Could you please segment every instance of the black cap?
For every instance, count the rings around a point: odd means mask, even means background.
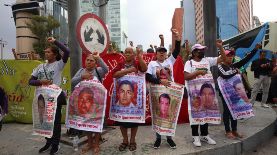
[[[147,53],[154,53],[154,49],[150,48],[148,50],[147,48]]]
[[[167,52],[167,49],[164,47],[158,47],[156,51],[159,52]]]

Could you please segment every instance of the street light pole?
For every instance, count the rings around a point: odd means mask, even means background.
[[[239,33],[242,33],[242,31],[236,26],[232,24],[221,24],[224,25],[228,25],[236,29],[236,31],[237,29]]]

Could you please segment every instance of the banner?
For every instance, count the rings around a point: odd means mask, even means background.
[[[235,119],[248,118],[254,116],[254,115],[250,101],[247,96],[244,86],[241,79],[241,77],[239,74],[234,76],[233,77],[228,79],[224,79],[220,77],[217,79],[220,90],[227,105],[234,120]]]
[[[150,89],[151,110],[152,116],[152,128],[153,130],[161,135],[172,136],[176,135],[175,134],[176,127],[179,113],[182,101],[184,90],[184,86],[176,83],[172,82],[170,87],[166,87],[162,85],[157,85],[151,84]]]
[[[66,126],[69,128],[74,128],[80,130],[90,131],[95,132],[102,132],[105,114],[106,105],[107,91],[105,87],[97,80],[91,80],[87,81],[81,81],[75,88],[70,97],[68,106],[67,107]]]
[[[114,86],[110,107],[110,119],[115,121],[124,122],[145,123],[145,119],[146,99],[146,89],[145,74],[129,74],[117,79],[114,79]]]
[[[35,90],[35,86],[30,86],[28,82],[31,76],[33,69],[43,62],[35,60],[0,60],[0,86],[4,89],[7,94],[8,98],[8,115],[4,117],[4,121],[9,122],[14,121],[24,123],[32,123],[33,119],[32,118],[32,104],[34,97]],[[63,89],[66,94],[70,94],[71,83],[70,78],[71,80],[70,73],[70,62],[69,60],[63,71],[62,76],[62,82],[60,87]],[[62,108],[62,122],[64,122],[65,116],[65,105]]]
[[[221,114],[219,108],[218,101],[216,95],[215,87],[213,79],[211,74],[207,74],[201,78],[193,79],[195,80],[190,80],[186,83],[188,83],[187,89],[189,94],[188,101],[189,107],[188,105],[190,123],[191,125],[204,124],[206,123],[219,124],[221,123]]]
[[[57,105],[57,99],[60,94],[62,91],[62,89],[56,85],[52,84],[54,85],[36,87],[35,96],[33,100],[32,110],[33,116],[33,134],[35,135],[39,135],[50,138],[52,137],[53,133],[54,124],[56,111]]]

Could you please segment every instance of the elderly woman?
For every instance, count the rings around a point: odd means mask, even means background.
[[[85,68],[82,68],[78,71],[77,72],[72,79],[72,86],[76,86],[80,81],[85,80],[97,80],[102,83],[102,80],[107,72],[108,72],[108,67],[101,57],[100,59],[100,57],[98,52],[94,52],[94,53],[88,56],[85,61]],[[100,150],[99,145],[100,133],[95,133],[94,139],[93,140],[92,134],[94,134],[91,132],[87,132],[88,141],[88,145],[82,149],[82,153],[88,152],[89,150],[93,148],[93,152],[96,154],[98,154]],[[97,67],[97,64],[99,64],[99,67]]]

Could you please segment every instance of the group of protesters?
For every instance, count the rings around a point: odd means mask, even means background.
[[[254,105],[260,86],[263,85],[262,107],[267,107],[266,102],[269,90],[270,82],[270,74],[274,72],[275,76],[277,71],[275,59],[274,65],[270,60],[266,59],[264,50],[260,50],[261,44],[257,44],[252,51],[239,61],[234,61],[235,57],[235,49],[224,49],[221,40],[216,40],[216,46],[220,52],[220,57],[205,57],[205,52],[207,51],[207,47],[200,44],[195,44],[189,49],[189,42],[187,41],[181,47],[181,37],[176,29],[172,29],[172,33],[175,39],[175,48],[172,52],[168,52],[164,46],[163,35],[159,36],[161,40],[161,46],[148,49],[147,52],[156,54],[156,59],[151,61],[148,66],[142,57],[143,52],[140,48],[127,47],[123,53],[124,61],[118,64],[112,72],[115,79],[121,78],[132,73],[145,73],[146,81],[150,84],[162,85],[168,88],[174,81],[173,66],[178,56],[182,53],[185,63],[184,70],[180,71],[184,73],[185,81],[185,91],[183,96],[187,96],[192,102],[193,98],[193,94],[188,84],[192,81],[201,78],[210,78],[211,71],[210,67],[214,66],[218,66],[218,76],[224,80],[227,80],[241,73],[240,68],[244,66],[259,50],[260,52],[260,58],[256,60],[252,63],[251,70],[254,71],[255,79],[250,101],[245,94],[244,86],[236,88],[238,92],[236,95],[247,103]],[[45,58],[48,63],[41,64],[35,68],[29,81],[29,85],[36,86],[49,85],[54,84],[60,87],[61,83],[61,73],[69,57],[70,50],[58,41],[51,37],[47,41],[53,44],[45,49]],[[76,85],[84,80],[95,80],[102,83],[109,69],[107,65],[100,56],[98,52],[94,52],[85,58],[85,67],[79,70],[72,79],[72,85]],[[58,152],[61,133],[61,106],[66,103],[65,94],[61,93],[58,98],[52,138],[46,138],[46,143],[43,147],[39,149],[39,153],[45,152],[51,147],[50,155]],[[136,136],[138,129],[139,123],[131,122],[116,122],[120,127],[122,135],[122,143],[118,146],[119,151],[124,151],[128,148],[131,152],[137,150]],[[226,133],[226,137],[231,139],[244,137],[237,130],[237,121],[230,112],[230,108],[225,101],[226,94],[220,88],[219,93],[223,106],[223,120]],[[217,144],[215,140],[210,137],[208,130],[208,122],[201,122],[191,123],[193,143],[197,147],[201,147],[201,141],[213,145]],[[86,134],[88,138],[88,145],[81,149],[83,153],[93,150],[96,154],[100,152],[99,143],[101,137],[100,133],[87,131]],[[209,107],[213,108],[214,101],[210,98],[211,94],[215,94],[215,87],[208,83],[203,83],[200,92],[200,98],[201,102],[206,102]],[[156,132],[156,139],[153,145],[154,149],[158,149],[161,144],[161,134]],[[176,145],[172,137],[167,135],[167,142],[171,149],[175,149]],[[167,101],[171,99],[166,95],[161,95],[159,99]],[[194,107],[190,103],[187,110],[192,111]],[[131,136],[129,141],[128,134],[128,128],[131,128]],[[85,100],[89,96],[82,96],[79,93],[79,97]],[[130,90],[122,93],[130,94]],[[64,52],[61,55],[58,48]],[[157,72],[157,68],[164,69]],[[190,121],[193,122],[192,117],[189,117]],[[131,93],[134,88],[130,87]],[[200,135],[198,130],[200,125]],[[276,103],[276,95],[274,100]],[[241,96],[239,91],[242,91]],[[208,107],[203,106],[204,109]],[[83,111],[84,113],[89,111]]]

